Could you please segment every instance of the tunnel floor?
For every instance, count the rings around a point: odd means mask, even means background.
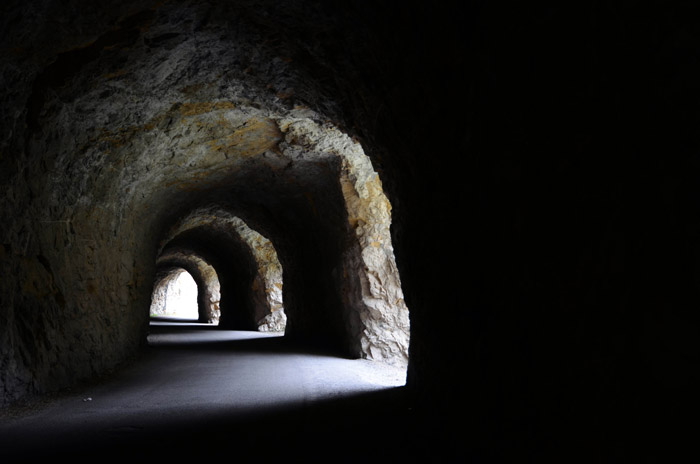
[[[91,459],[96,455],[144,455],[182,457],[191,453],[201,455],[280,457],[295,453],[307,460],[317,458],[320,462],[331,458],[320,450],[335,443],[343,447],[348,457],[366,447],[361,454],[367,458],[401,454],[407,445],[408,438],[400,434],[409,410],[404,389],[405,373],[403,369],[364,360],[346,359],[294,347],[279,335],[256,332],[226,331],[195,323],[156,322],[151,324],[148,349],[136,362],[100,382],[3,412],[0,423],[0,457],[11,457],[16,462],[66,455]],[[370,438],[377,434],[383,436],[382,445]]]

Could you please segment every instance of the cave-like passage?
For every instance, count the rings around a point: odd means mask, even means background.
[[[193,276],[198,288],[199,322],[214,324],[222,323],[227,329],[256,330],[266,332],[284,332],[286,327],[286,317],[284,309],[282,292],[283,286],[282,267],[275,248],[270,240],[251,228],[242,220],[216,204],[194,209],[174,223],[161,241],[160,249],[156,264],[158,271],[155,278],[157,282],[172,268],[181,267],[187,269]],[[153,301],[159,296],[154,292]]]
[[[193,11],[182,15],[169,7],[136,17],[128,46],[114,48],[114,30],[87,47],[60,54],[53,66],[50,59],[30,87],[26,159],[38,159],[9,191],[26,193],[32,208],[17,215],[52,224],[31,240],[25,233],[35,227],[23,218],[11,231],[12,250],[46,259],[17,259],[18,279],[7,284],[17,296],[10,316],[25,315],[7,334],[13,349],[7,357],[12,369],[0,370],[0,384],[13,398],[60,389],[111,372],[145,352],[141,359],[96,390],[55,405],[54,413],[37,411],[21,428],[31,437],[32,423],[52,436],[72,435],[77,446],[105,434],[159,429],[161,425],[190,423],[294,404],[307,404],[329,397],[386,387],[372,382],[372,372],[385,369],[398,375],[389,385],[403,385],[408,362],[410,325],[391,242],[391,207],[379,177],[358,139],[344,131],[356,124],[330,109],[333,102],[305,72],[297,73],[278,52],[234,24],[220,26],[244,34],[223,38],[219,25],[202,32],[197,25],[221,15]],[[219,327],[150,325],[149,310],[157,273],[175,265],[198,277],[176,254],[200,256],[215,268],[221,283]],[[211,204],[239,215],[273,242],[284,267],[284,287],[273,291],[255,276],[260,268],[255,254],[222,223],[205,219],[222,217],[216,209],[208,215],[187,216]],[[311,97],[285,103],[269,90],[267,76],[250,69],[247,49],[288,87]],[[284,336],[257,341],[216,338],[228,335],[265,337],[260,328],[276,329],[284,322]],[[198,324],[209,323],[218,318],[213,297],[200,306]],[[162,33],[186,47],[156,51],[151,46]],[[214,50],[196,44],[208,36],[221,46]],[[68,67],[76,69],[56,79],[48,77]],[[171,337],[172,345],[158,345],[159,336]],[[274,295],[284,293],[284,314]],[[198,20],[182,24],[192,13]],[[76,57],[84,66],[72,66]]]
[[[191,278],[189,285],[190,291],[194,296],[194,301],[190,303],[190,318],[202,323],[217,325],[220,317],[220,284],[218,274],[213,266],[199,255],[188,250],[178,249],[169,249],[159,255],[156,261],[156,272],[154,288],[152,293],[150,314],[151,318],[165,311],[167,291],[171,286],[173,291],[178,288],[173,280],[173,274],[180,276],[184,270]],[[192,289],[193,283],[196,288],[196,292]]]

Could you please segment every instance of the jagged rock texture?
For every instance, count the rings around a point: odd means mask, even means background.
[[[289,336],[335,346],[346,354],[405,364],[408,358],[408,316],[391,247],[389,207],[376,172],[359,144],[333,125],[338,109],[301,61],[309,51],[278,37],[243,4],[169,3],[125,3],[106,13],[96,6],[79,11],[89,24],[81,29],[71,23],[72,10],[47,1],[31,8],[48,9],[59,27],[74,27],[70,35],[57,40],[49,25],[19,32],[8,23],[7,43],[41,43],[41,50],[15,47],[1,67],[7,89],[2,102],[13,110],[3,113],[2,173],[5,195],[0,199],[3,275],[16,275],[17,279],[2,279],[1,378],[6,403],[26,393],[61,388],[104,371],[129,358],[144,343],[158,254],[173,251],[194,252],[217,269],[221,283],[220,317],[222,326],[286,331]],[[163,240],[193,209],[213,204],[240,219],[233,232],[203,224]],[[216,320],[216,295],[205,296],[203,321]],[[226,260],[216,256],[215,240],[232,244]],[[273,250],[260,239],[268,236],[279,253],[279,263],[270,258]],[[239,251],[237,243],[246,243],[252,251]],[[244,220],[252,229],[240,232]]]

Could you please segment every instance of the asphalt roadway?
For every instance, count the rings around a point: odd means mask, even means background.
[[[78,462],[161,459],[179,462],[217,458],[245,462],[268,462],[282,459],[294,462],[390,462],[404,459],[410,452],[412,437],[404,434],[409,426],[411,409],[404,391],[405,369],[365,360],[353,360],[291,346],[283,336],[256,332],[226,331],[202,325],[164,322],[152,324],[148,349],[137,360],[100,381],[5,410],[0,416],[0,463],[29,462],[63,459]]]

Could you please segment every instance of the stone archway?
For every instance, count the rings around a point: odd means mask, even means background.
[[[174,267],[160,271],[157,278],[153,293],[151,305],[149,313],[151,318],[165,317],[169,318],[195,320],[199,320],[198,297],[198,285],[189,272],[182,268]]]
[[[112,368],[138,351],[148,331],[148,314],[161,244],[170,227],[202,205],[220,205],[273,242],[284,271],[283,300],[287,335],[308,343],[329,346],[344,355],[402,363],[407,362],[408,311],[403,302],[390,239],[388,205],[367,195],[380,189],[379,177],[358,141],[349,136],[353,120],[309,69],[283,57],[307,51],[302,41],[260,42],[262,30],[228,1],[210,6],[195,3],[183,16],[172,4],[132,11],[133,4],[110,12],[77,36],[35,49],[43,52],[28,61],[9,60],[16,89],[11,101],[20,105],[2,121],[12,121],[3,153],[19,153],[19,157],[3,157],[5,191],[0,208],[11,220],[3,230],[1,252],[7,259],[6,270],[18,278],[2,282],[9,320],[22,320],[3,329],[8,353],[0,379],[16,397],[43,385],[59,388]],[[253,253],[236,266],[216,263],[216,245],[223,236],[209,228],[194,228],[175,236],[173,246],[194,245],[198,254],[215,267],[221,281],[222,323],[227,289],[235,289],[237,273],[245,279],[259,272]],[[245,309],[231,324],[257,328],[254,306],[269,301],[262,284],[229,299]],[[101,334],[75,343],[72,335],[86,332]],[[34,332],[46,334],[39,342],[21,334]]]
[[[193,278],[197,283],[199,290],[197,298],[198,310],[198,318],[199,322],[211,324],[218,324],[220,316],[220,283],[215,269],[201,257],[193,253],[186,250],[170,250],[165,253],[161,253],[156,262],[157,268],[181,268],[186,270]]]
[[[234,243],[239,257],[242,253],[247,258],[238,258],[242,261],[250,261],[251,256],[253,264],[251,272],[253,276],[250,282],[250,288],[245,290],[253,297],[254,323],[258,331],[283,332],[286,326],[286,316],[284,310],[282,291],[283,287],[282,267],[280,263],[274,246],[267,238],[251,228],[241,219],[221,207],[211,206],[196,208],[172,226],[161,243],[161,248],[167,249],[169,242],[188,231],[195,229],[202,228],[218,231],[218,236],[222,246],[226,243]],[[171,249],[166,256],[177,253]]]

